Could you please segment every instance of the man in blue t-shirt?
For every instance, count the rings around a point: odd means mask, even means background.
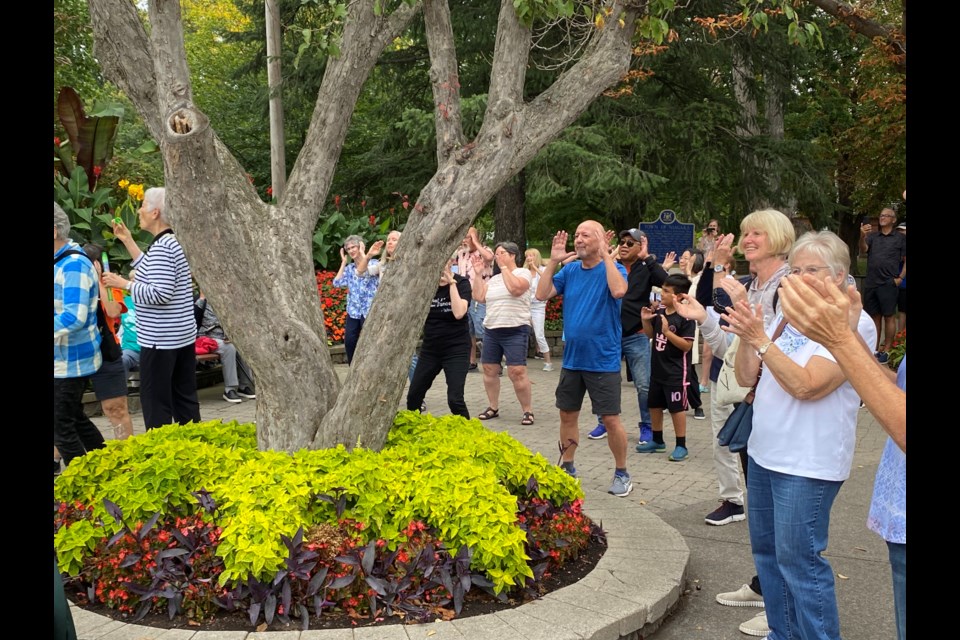
[[[574,252],[567,252],[568,232],[558,231],[554,238],[546,273],[555,273],[559,264],[575,254],[578,259],[566,265],[551,278],[541,278],[536,293],[537,300],[545,301],[556,295],[564,295],[564,325],[565,343],[562,368],[556,392],[556,405],[560,412],[561,467],[575,478],[574,455],[579,439],[579,415],[585,393],[589,393],[593,413],[601,416],[608,433],[608,443],[615,460],[615,472],[613,482],[608,492],[621,497],[630,494],[633,486],[626,468],[627,438],[619,416],[621,409],[620,397],[621,377],[620,341],[621,337],[620,302],[627,290],[627,271],[614,260],[609,244],[613,232],[606,233],[599,222],[588,220],[578,226],[574,235]]]

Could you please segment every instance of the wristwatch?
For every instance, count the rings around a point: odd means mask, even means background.
[[[724,265],[718,264],[713,267],[714,272],[716,273],[720,273],[724,271]]]
[[[756,352],[758,357],[762,359],[765,354],[768,350],[774,343],[771,341],[767,341],[758,348]]]

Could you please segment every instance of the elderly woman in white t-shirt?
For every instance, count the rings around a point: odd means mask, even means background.
[[[481,357],[484,385],[489,404],[487,408],[477,416],[481,421],[499,417],[500,373],[501,359],[505,359],[508,373],[524,415],[519,424],[531,426],[534,422],[531,385],[527,373],[527,355],[531,315],[530,270],[518,266],[519,247],[514,242],[500,242],[494,250],[495,273],[487,282],[477,275],[482,272],[482,264],[475,265],[472,287],[474,299],[485,303],[484,336]]]
[[[855,444],[859,397],[828,350],[798,332],[778,313],[764,326],[763,309],[741,300],[724,316],[731,324],[725,329],[742,337],[736,356],[736,375],[741,386],[752,386],[760,375],[753,407],[753,428],[748,443],[748,519],[752,550],[763,593],[770,638],[840,639],[839,622],[832,569],[822,553],[827,547],[830,510],[843,481],[849,477]],[[788,258],[790,273],[807,274],[844,286],[851,261],[847,245],[833,232],[809,232],[796,241]],[[867,313],[855,308],[859,334],[867,344],[875,344],[876,329]]]

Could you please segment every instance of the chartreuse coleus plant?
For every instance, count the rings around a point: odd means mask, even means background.
[[[121,527],[105,505],[117,505],[127,523],[149,520],[156,515],[182,511],[195,504],[195,491],[207,491],[218,506],[219,539],[216,553],[224,562],[218,578],[220,585],[272,580],[289,556],[288,542],[302,530],[347,519],[358,523],[362,543],[380,539],[391,552],[409,541],[409,523],[419,521],[432,528],[440,542],[453,553],[462,548],[470,549],[470,569],[487,575],[496,594],[522,584],[533,575],[525,548],[527,533],[518,520],[518,498],[526,499],[533,478],[540,498],[559,507],[583,498],[577,482],[506,434],[490,432],[479,423],[456,416],[435,417],[412,412],[399,413],[383,451],[332,449],[287,453],[257,450],[254,425],[216,422],[166,427],[123,441],[117,441],[75,460],[55,483],[56,506],[71,505],[80,516],[60,522],[54,541],[62,571],[75,576],[104,535],[115,535]]]

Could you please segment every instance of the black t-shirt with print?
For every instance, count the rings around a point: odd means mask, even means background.
[[[424,327],[423,340],[423,350],[438,352],[443,352],[451,348],[458,348],[465,345],[468,350],[469,337],[468,319],[466,313],[460,320],[456,319],[452,311],[449,285],[438,287],[430,307]],[[460,297],[469,304],[472,298],[472,290],[469,280],[458,274],[453,274]]]
[[[667,339],[662,330],[662,323],[667,322],[672,332],[679,336],[692,341],[695,335],[696,324],[694,320],[686,319],[676,313],[665,315],[662,311],[653,319],[654,337],[651,344],[651,380],[655,380],[662,385],[679,385],[685,383],[689,377],[689,370],[692,365],[692,350],[684,352],[674,345]]]

